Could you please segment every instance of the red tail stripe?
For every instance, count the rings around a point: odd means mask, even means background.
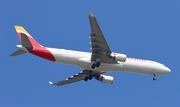
[[[42,47],[35,39],[29,36],[28,37],[29,40],[33,46],[34,47]]]
[[[31,43],[34,47],[42,47],[35,39],[31,37],[26,35]],[[18,35],[20,39],[21,42],[22,40],[21,33],[19,32],[18,31]]]
[[[20,40],[21,41],[22,41],[21,34],[22,33],[17,33]]]

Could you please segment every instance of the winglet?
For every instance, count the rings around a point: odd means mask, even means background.
[[[49,84],[52,85],[53,85],[53,82],[49,81]]]
[[[92,11],[88,11],[88,15],[92,17],[94,17],[94,15],[90,12]]]

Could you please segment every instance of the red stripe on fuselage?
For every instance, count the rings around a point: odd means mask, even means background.
[[[55,61],[55,59],[51,52],[49,50],[42,46],[33,38],[32,37],[25,34],[33,47],[33,49],[32,50],[28,49],[27,50],[32,54],[40,57],[48,60]],[[18,35],[21,41],[22,41],[22,32],[18,32]]]
[[[28,50],[30,53],[40,57],[48,60],[55,61],[55,59],[51,52],[47,49],[46,48],[41,46],[35,39],[29,36],[27,36],[29,40],[33,46],[33,50]]]
[[[34,47],[33,50],[28,50],[30,53],[40,57],[48,60],[55,61],[55,59],[51,52],[47,49],[44,47]]]

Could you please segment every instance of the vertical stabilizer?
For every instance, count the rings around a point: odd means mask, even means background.
[[[28,52],[32,54],[48,60],[55,61],[55,57],[53,55],[48,49],[49,48],[44,47],[37,42],[22,26],[15,26],[15,28],[20,39],[22,45],[17,45],[17,49],[18,48],[20,49],[16,51],[9,56],[15,56]]]
[[[42,47],[28,32],[21,26],[15,26],[15,28],[19,37],[23,47],[24,47],[31,50],[34,48],[32,47]]]

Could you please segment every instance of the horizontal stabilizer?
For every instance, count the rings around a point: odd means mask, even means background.
[[[9,56],[15,56],[20,55],[26,53],[26,51],[20,49],[16,51]]]

